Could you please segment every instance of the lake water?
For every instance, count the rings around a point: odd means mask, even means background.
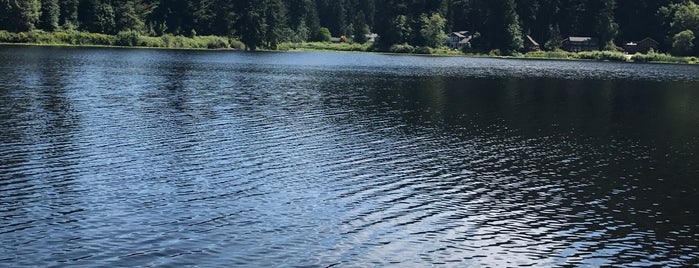
[[[242,52],[20,47],[0,46],[0,266],[139,267],[143,266],[294,267],[451,266],[455,267],[648,265],[685,266],[699,263],[699,67],[595,62],[543,61],[337,53],[246,53]]]

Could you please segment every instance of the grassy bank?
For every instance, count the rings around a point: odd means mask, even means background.
[[[349,43],[340,43],[318,42],[304,42],[302,43],[282,43],[278,45],[278,50],[285,51],[345,51],[349,51],[364,52],[369,51],[369,44]]]
[[[530,52],[517,57],[540,59],[555,59],[574,60],[578,59],[604,61],[629,62],[652,63],[670,63],[693,64],[699,64],[699,59],[696,57],[677,57],[662,53],[651,52],[647,54],[641,54],[629,55],[625,53],[613,51],[595,51],[573,52],[568,52],[560,50],[555,51],[542,51]]]
[[[137,47],[164,48],[193,49],[244,49],[245,47],[240,41],[223,37],[215,36],[198,36],[190,37],[170,35],[169,34],[158,37],[145,36],[133,31],[120,32],[116,35],[111,35],[73,31],[64,31],[48,32],[37,30],[34,31],[15,33],[4,31],[0,31],[0,43],[52,45],[93,46],[114,46]]]
[[[318,42],[304,42],[302,43],[283,43],[278,46],[278,50],[285,51],[343,51],[366,52],[381,52],[386,53],[409,54],[434,55],[445,56],[465,56],[462,52],[445,48],[435,48],[415,46],[404,44],[393,45],[387,50],[379,50],[370,43],[361,44],[357,43],[340,43]]]
[[[47,32],[38,30],[16,33],[0,30],[0,43],[82,46],[112,46],[135,47],[190,49],[232,49],[241,50],[245,49],[245,45],[238,40],[219,36],[196,36],[192,37],[178,36],[167,34],[159,37],[145,36],[135,31],[127,31],[112,35],[74,31],[63,31]],[[445,56],[500,57],[500,53],[494,52],[487,54],[465,54],[461,51],[444,48],[435,48],[415,46],[407,44],[400,44],[394,45],[387,49],[380,50],[370,44],[317,42],[305,42],[301,43],[280,43],[277,49],[283,51],[343,51],[366,52],[380,52]],[[605,51],[568,52],[560,50],[554,51],[539,51],[503,57],[507,58],[546,59],[611,61],[622,62],[663,63],[699,64],[699,57],[677,57],[662,53],[655,53],[628,55],[621,52]]]

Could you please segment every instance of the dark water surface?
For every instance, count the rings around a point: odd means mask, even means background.
[[[0,266],[218,266],[395,267],[452,266],[635,266],[644,265],[683,266],[699,264],[699,67],[691,66],[399,56],[374,54],[197,52],[154,50],[0,47]]]

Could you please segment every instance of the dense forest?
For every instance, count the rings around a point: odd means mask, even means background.
[[[598,38],[601,49],[614,49],[615,45],[650,37],[662,43],[660,49],[678,55],[699,55],[699,43],[695,37],[699,32],[699,7],[696,0],[0,0],[0,30],[23,32],[37,29],[46,31],[71,30],[114,35],[131,30],[147,36],[160,36],[166,34],[189,36],[202,35],[226,36],[240,39],[249,49],[264,48],[274,49],[282,42],[326,41],[332,36],[344,36],[353,41],[363,43],[368,33],[377,33],[380,37],[375,46],[382,47],[405,43],[417,46],[441,46],[448,32],[462,30],[477,33],[473,45],[474,50],[487,51],[494,49],[510,52],[522,51],[524,36],[530,35],[550,51],[559,48],[564,37],[571,36],[589,36]]]

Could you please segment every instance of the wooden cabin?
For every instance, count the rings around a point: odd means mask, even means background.
[[[563,40],[562,45],[563,49],[570,52],[590,51],[599,50],[599,43],[597,39],[592,37],[569,37]]]

